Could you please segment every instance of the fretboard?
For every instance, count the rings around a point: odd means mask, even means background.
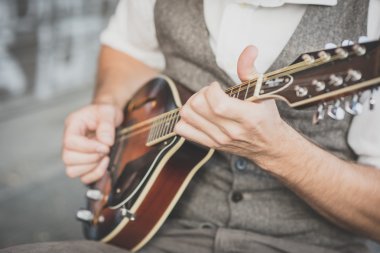
[[[179,113],[179,109],[175,109],[160,115],[154,119],[151,124],[147,142],[146,145],[151,146],[176,135],[174,131],[174,128],[176,124],[180,119]],[[255,91],[256,78],[240,84],[229,88],[224,91],[228,96],[239,99],[244,100],[253,96]]]

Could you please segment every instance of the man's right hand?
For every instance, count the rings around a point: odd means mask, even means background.
[[[66,168],[66,174],[72,178],[80,177],[81,181],[86,184],[94,182],[100,179],[104,174],[107,168],[109,161],[108,154],[115,138],[115,128],[121,124],[123,116],[121,108],[108,104],[92,104],[72,113],[66,118],[63,142],[62,158]]]

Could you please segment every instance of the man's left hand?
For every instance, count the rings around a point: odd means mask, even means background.
[[[175,132],[187,139],[198,143],[208,147],[231,153],[249,158],[258,157],[261,155],[269,156],[278,155],[281,151],[281,140],[288,126],[281,118],[278,111],[274,100],[269,100],[257,102],[253,102],[245,101],[230,97],[222,90],[218,83],[212,83],[192,96],[180,110],[181,119],[177,124],[175,128]],[[257,56],[257,49],[253,46],[249,46],[242,53],[239,58],[238,65],[238,73],[239,77],[242,81],[252,79],[256,73],[254,69],[254,63]]]

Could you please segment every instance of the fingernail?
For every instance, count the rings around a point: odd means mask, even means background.
[[[96,149],[96,150],[98,153],[107,154],[108,152],[108,148],[104,146],[98,146]]]

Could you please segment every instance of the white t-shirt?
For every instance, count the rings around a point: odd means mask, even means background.
[[[247,45],[255,45],[259,50],[259,56],[256,61],[255,65],[258,72],[263,73],[269,68],[281,52],[292,35],[306,10],[308,4],[325,5],[332,6],[337,4],[337,0],[208,0],[204,0],[204,15],[209,34],[209,43],[216,57],[217,65],[222,69],[235,81],[239,82],[236,72],[238,56]],[[128,54],[150,66],[162,71],[165,66],[165,60],[163,54],[160,50],[156,36],[154,21],[154,10],[155,0],[121,0],[108,26],[101,35],[101,43]],[[359,162],[380,168],[380,105],[372,111],[365,110],[361,115],[355,117],[351,126],[348,138],[348,142],[359,158]],[[377,40],[380,36],[380,0],[370,0],[367,29],[369,33],[357,40]],[[380,93],[375,93],[375,99],[380,102]]]

